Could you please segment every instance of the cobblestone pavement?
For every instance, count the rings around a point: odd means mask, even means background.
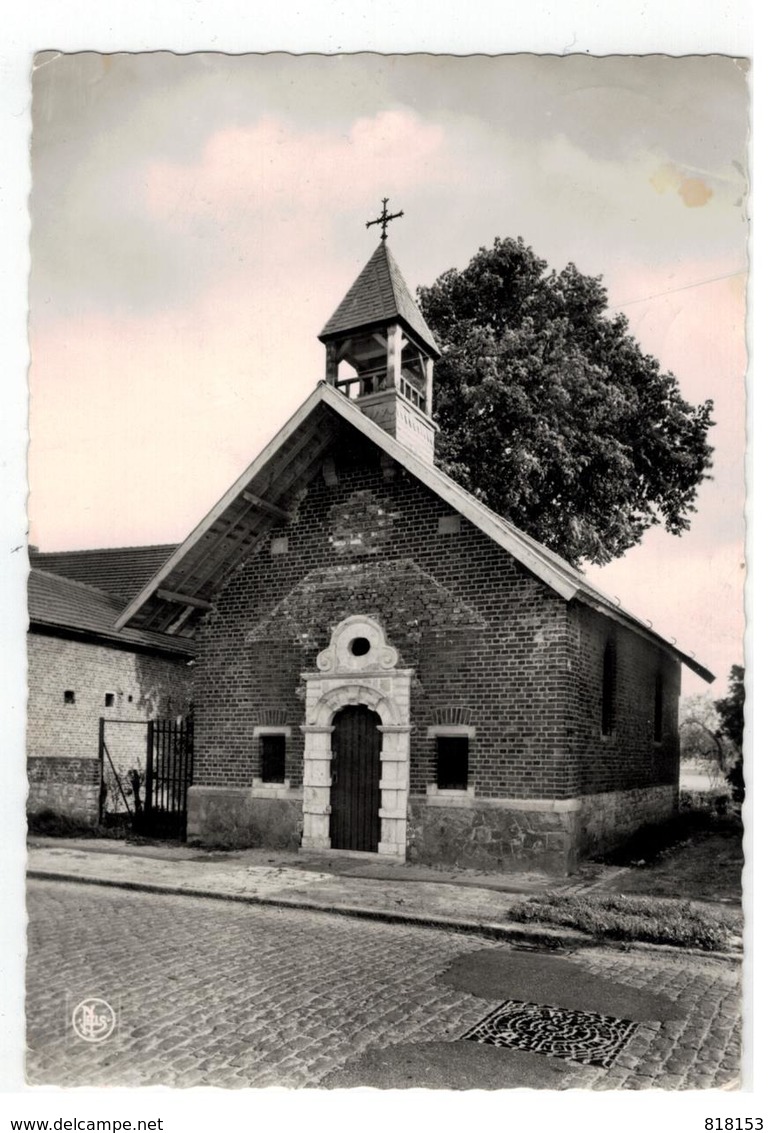
[[[135,893],[58,882],[32,881],[29,886],[28,1023],[27,1079],[34,1085],[313,1086],[348,1061],[376,1048],[408,1043],[452,1042],[486,1015],[496,1004],[438,982],[438,978],[460,955],[510,946],[446,931],[377,923],[316,913],[228,904],[210,899]],[[737,1078],[740,1057],[739,966],[726,960],[583,948],[570,959],[601,978],[663,994],[682,1006],[686,1018],[662,1023],[640,1023],[632,1042],[609,1071],[561,1060],[561,1087],[625,1088],[730,1086]],[[120,1013],[115,1033],[103,1043],[87,1043],[75,1036],[70,1020],[74,1007],[87,996],[103,997]]]

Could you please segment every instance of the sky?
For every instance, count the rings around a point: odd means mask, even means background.
[[[406,214],[390,228],[390,247],[411,287],[430,284],[447,268],[461,267],[498,236],[520,236],[556,270],[570,262],[605,281],[612,311],[623,310],[641,346],[676,375],[687,400],[715,402],[713,478],[702,485],[690,532],[679,539],[654,530],[620,561],[587,571],[592,580],[717,674],[712,695],[722,695],[729,667],[743,659],[745,341],[747,245],[747,78],[745,65],[725,56],[668,57],[351,55],[39,54],[33,74],[31,215],[29,541],[47,550],[181,541],[324,376],[324,349],[315,337],[377,244],[376,230],[365,227],[388,195],[391,208]],[[704,682],[685,669],[684,693],[705,692]]]

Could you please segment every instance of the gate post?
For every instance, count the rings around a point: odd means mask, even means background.
[[[146,818],[150,818],[152,807],[153,769],[154,737],[154,721],[150,719],[147,724],[146,761],[146,776],[145,791],[144,810]]]
[[[98,825],[101,826],[104,818],[104,745],[105,717],[99,717],[99,744],[98,755],[99,777],[98,800]]]

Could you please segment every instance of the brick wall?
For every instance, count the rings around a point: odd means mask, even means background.
[[[570,740],[577,757],[579,793],[584,795],[678,784],[679,764],[678,707],[681,675],[679,663],[655,645],[580,604],[573,603],[570,608],[571,662],[576,679],[570,688]],[[613,700],[614,718],[611,734],[603,736],[601,727],[603,658],[608,641],[613,641],[616,665]],[[663,681],[662,738],[657,740],[655,734],[656,679]]]
[[[157,715],[185,714],[191,699],[191,672],[184,661],[180,662],[32,632],[28,636],[28,685],[27,744],[30,785],[29,809],[48,807],[72,814],[78,792],[90,789],[89,770],[98,756],[99,717],[106,718],[106,744],[118,772],[145,762],[145,728],[109,723],[113,720],[145,721]],[[105,693],[113,693],[114,706],[105,706]],[[64,692],[73,693],[74,703],[66,703]]]
[[[611,621],[576,603],[567,604],[462,517],[456,533],[441,533],[439,525],[450,509],[404,470],[383,471],[378,450],[353,432],[332,451],[336,477],[319,475],[303,494],[291,523],[278,529],[228,579],[201,628],[195,677],[197,710],[196,784],[245,791],[257,773],[258,747],[252,729],[266,713],[282,712],[291,732],[287,747],[287,772],[291,788],[300,789],[303,778],[304,685],[299,674],[315,670],[316,654],[328,645],[332,628],[356,612],[376,618],[399,653],[398,667],[412,668],[410,792],[416,800],[435,779],[434,744],[426,729],[452,709],[464,709],[464,720],[476,730],[470,746],[470,779],[477,799],[571,799],[583,794],[624,791],[673,782],[678,772],[677,706],[680,668],[664,652],[617,625],[616,722],[612,736],[602,739],[600,724],[603,652]],[[659,671],[664,686],[663,741],[653,739],[654,679]],[[280,530],[285,550],[272,555],[272,542]]]
[[[576,789],[576,776],[565,756],[564,700],[567,686],[568,629],[565,603],[463,518],[458,534],[439,534],[438,522],[450,509],[407,473],[384,477],[377,449],[353,434],[333,452],[338,483],[328,485],[321,474],[309,487],[294,521],[281,530],[287,537],[287,554],[272,555],[270,537],[226,583],[201,630],[196,675],[197,730],[196,783],[220,786],[248,786],[255,772],[258,744],[251,736],[259,709],[284,708],[293,733],[288,744],[288,772],[292,787],[302,784],[304,700],[300,672],[314,670],[316,654],[328,644],[332,627],[356,611],[376,618],[399,653],[399,666],[416,669],[412,687],[411,792],[422,791],[434,778],[434,742],[425,734],[439,707],[466,706],[477,733],[471,749],[471,772],[477,796],[565,797]]]

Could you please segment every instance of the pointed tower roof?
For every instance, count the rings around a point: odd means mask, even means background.
[[[419,339],[421,345],[432,355],[439,356],[440,350],[416,303],[411,294],[399,268],[383,239],[318,337],[324,342],[343,333],[351,332],[397,320],[410,332]]]

